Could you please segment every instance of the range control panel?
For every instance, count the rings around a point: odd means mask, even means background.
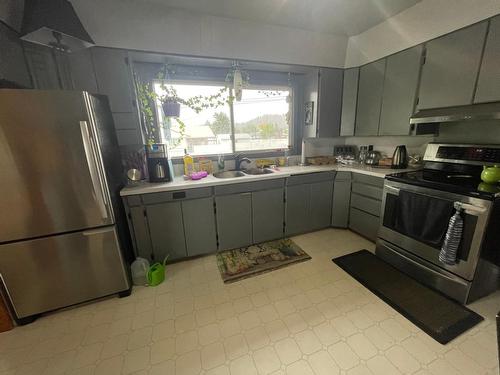
[[[485,147],[473,146],[446,146],[442,145],[437,148],[436,158],[441,159],[479,162],[487,164],[496,163],[500,164],[500,148]]]

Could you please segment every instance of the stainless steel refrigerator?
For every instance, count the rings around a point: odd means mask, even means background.
[[[115,293],[127,294],[130,288],[125,258],[130,248],[119,194],[123,177],[119,151],[112,117],[106,97],[75,91],[51,91],[2,89],[0,95],[0,272],[3,291],[18,321],[27,322],[41,313]]]

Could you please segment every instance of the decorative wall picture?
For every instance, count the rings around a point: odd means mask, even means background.
[[[305,103],[305,125],[312,125],[313,123],[313,116],[314,102],[312,101],[310,101]]]

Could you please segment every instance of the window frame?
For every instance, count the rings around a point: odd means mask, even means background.
[[[268,149],[246,150],[236,151],[235,123],[234,118],[234,105],[228,104],[231,124],[231,144],[232,152],[228,153],[207,154],[193,155],[196,157],[202,157],[213,160],[217,160],[218,155],[222,155],[225,157],[233,158],[237,155],[243,153],[248,156],[253,157],[271,157],[280,156],[284,151],[289,149],[293,145],[295,125],[295,114],[294,87],[286,85],[274,84],[267,85],[258,83],[260,84],[247,84],[243,89],[271,90],[280,91],[289,91],[292,100],[289,104],[289,114],[290,118],[288,126],[288,147],[277,149],[278,148]],[[194,86],[198,85],[203,86],[228,86],[226,81],[209,80],[203,79],[199,80],[179,79],[174,79],[162,80],[169,82],[166,84],[190,85]],[[161,106],[155,103],[156,119],[158,123],[163,116]],[[174,163],[183,161],[182,156],[175,156],[170,158]],[[161,79],[154,79],[152,83],[154,88],[156,84],[161,82]],[[231,96],[234,90],[229,86]]]

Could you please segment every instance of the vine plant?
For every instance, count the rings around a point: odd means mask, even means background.
[[[185,98],[180,97],[175,88],[167,83],[168,78],[171,71],[168,65],[164,65],[156,77],[164,94],[160,95],[154,91],[153,82],[143,82],[139,79],[138,75],[134,72],[135,81],[140,110],[145,133],[147,137],[148,144],[156,143],[158,140],[158,131],[160,126],[155,115],[155,107],[157,102],[164,103],[178,103],[188,107],[197,113],[209,108],[214,109],[232,102],[233,98],[229,89],[227,86],[223,87],[215,94],[206,96],[198,95],[193,97]],[[172,148],[178,146],[185,137],[186,127],[185,123],[177,116],[173,117],[179,127],[179,131],[170,128],[169,130],[178,133],[177,141],[170,145]],[[162,126],[170,126],[170,122],[168,122]]]

